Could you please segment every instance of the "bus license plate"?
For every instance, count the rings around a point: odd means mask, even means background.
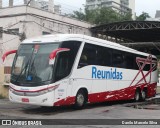
[[[22,102],[29,102],[29,99],[27,98],[22,98]]]

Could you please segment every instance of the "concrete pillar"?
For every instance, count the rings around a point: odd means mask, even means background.
[[[2,8],[2,0],[0,0],[0,8]]]
[[[53,12],[54,12],[54,0],[49,0],[48,11]]]
[[[13,0],[9,0],[9,7],[13,7]]]

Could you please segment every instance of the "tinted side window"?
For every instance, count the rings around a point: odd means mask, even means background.
[[[150,69],[150,64],[146,64],[143,70],[145,71],[149,71]]]
[[[98,46],[97,49],[97,55],[96,64],[102,66],[111,66],[112,64],[112,50],[108,48]]]
[[[121,51],[117,50],[113,50],[112,57],[112,65],[113,67],[124,68],[126,67],[126,62],[124,61],[125,53]]]
[[[136,61],[136,58],[139,57],[137,54],[133,54],[134,60],[134,68],[135,70],[139,70],[139,68]]]
[[[67,42],[63,42],[61,46],[61,48],[69,48],[70,50],[71,51],[63,52],[59,53],[57,57],[57,60],[55,70],[55,81],[57,81],[69,75],[73,66],[74,61],[76,56],[81,43],[82,42],[74,41],[65,41]]]
[[[145,71],[149,71],[151,67],[151,65],[149,64],[145,64],[145,65],[143,69]],[[142,58],[147,59],[147,56],[139,56]]]
[[[96,63],[96,56],[97,50],[95,45],[89,44],[86,43],[84,46],[80,59],[78,66],[78,68],[79,68],[89,65],[95,65]]]
[[[139,70],[139,68],[137,64],[136,59],[138,57],[147,59],[146,58],[148,57],[140,55],[139,55],[132,53],[122,51],[105,47],[86,43],[84,46],[81,57],[79,63],[78,68],[80,68],[89,65],[109,66],[111,66],[119,68],[123,68],[128,69]],[[142,69],[145,71],[149,71],[150,69],[150,65],[148,64]],[[142,64],[143,63],[139,64],[142,65]],[[155,68],[154,70],[156,70]]]
[[[134,56],[135,57],[135,61],[134,61],[134,68],[135,70],[139,70],[139,68],[136,62],[136,59],[137,57],[144,58],[144,59],[147,59],[147,56],[141,56],[141,55],[138,55],[136,54]],[[150,64],[145,64],[144,68],[143,68],[143,71],[149,71],[151,67],[150,66],[151,66]],[[139,62],[140,66],[143,66],[143,63],[142,62]],[[156,60],[155,58],[152,58],[152,60]],[[156,70],[156,68],[153,71],[155,71]],[[152,65],[153,66],[153,65]]]
[[[134,64],[136,60],[135,59],[134,54],[131,53],[127,53],[126,51],[125,56],[125,60],[124,60],[126,64],[126,68],[129,69],[134,69]]]

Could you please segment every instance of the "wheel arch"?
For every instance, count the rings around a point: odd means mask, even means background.
[[[134,90],[136,91],[134,92],[139,91],[140,94],[142,89],[139,87],[138,87]]]
[[[88,87],[82,86],[80,87],[75,90],[73,96],[74,94],[75,98],[79,90],[83,90],[85,92],[86,96],[86,100],[88,101],[88,92],[89,92],[87,88]]]

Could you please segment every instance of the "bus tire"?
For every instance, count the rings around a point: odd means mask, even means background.
[[[134,99],[137,103],[140,99],[140,93],[139,89],[136,89]]]
[[[147,96],[147,92],[144,88],[141,93],[141,97],[140,97],[142,101],[146,101],[145,100]]]
[[[86,102],[86,94],[85,93],[81,88],[77,93],[75,101],[75,106],[74,104],[75,109],[81,109],[85,106]]]

